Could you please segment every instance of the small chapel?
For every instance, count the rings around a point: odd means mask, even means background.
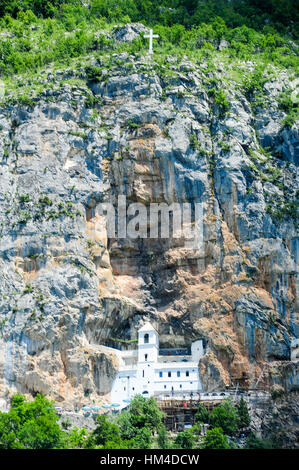
[[[111,393],[111,400],[124,403],[129,402],[136,394],[140,394],[146,397],[157,396],[177,396],[185,394],[195,394],[202,391],[198,367],[199,360],[205,353],[205,345],[203,339],[198,339],[191,344],[191,348],[159,349],[159,335],[153,326],[148,322],[138,330],[138,346],[137,350],[119,351],[119,357],[120,365],[118,373],[113,383]]]

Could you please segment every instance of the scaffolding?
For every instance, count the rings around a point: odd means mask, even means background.
[[[157,401],[159,409],[165,413],[164,424],[168,431],[172,431],[176,432],[181,431],[195,424],[195,416],[198,410],[199,404],[204,405],[208,411],[212,411],[214,408],[220,404],[222,400],[218,399],[212,400],[186,400],[170,399],[168,400],[159,400]]]

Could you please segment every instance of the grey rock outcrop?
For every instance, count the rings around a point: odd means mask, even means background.
[[[268,100],[276,102],[276,87],[267,87],[264,107],[254,114],[250,100],[232,86],[228,92],[229,108],[225,114],[211,94],[205,69],[187,61],[157,70],[147,61],[123,54],[114,58],[109,70],[106,63],[97,63],[97,80],[87,79],[82,70],[54,74],[54,89],[48,88],[28,106],[7,103],[1,107],[0,122],[0,389],[2,397],[7,398],[15,391],[31,394],[42,391],[59,402],[84,403],[107,396],[118,365],[118,354],[110,347],[136,338],[137,328],[147,316],[158,326],[161,341],[165,346],[186,345],[200,336],[206,339],[210,351],[198,364],[205,390],[238,383],[245,387],[254,386],[265,365],[282,364],[290,359],[290,341],[298,332],[296,271],[298,238],[294,205],[298,176],[296,167],[298,127],[282,128],[283,112],[272,113]],[[181,242],[173,239],[112,239],[107,236],[106,219],[95,210],[101,201],[116,204],[118,195],[126,195],[128,203],[202,202],[204,210],[204,251],[186,250]],[[120,40],[131,40],[140,30],[134,25],[112,33]],[[65,73],[86,80],[82,87],[59,83]],[[268,369],[259,385],[264,386],[273,380]],[[283,87],[289,86],[287,76],[280,79]],[[287,386],[294,390],[299,385],[295,380]]]

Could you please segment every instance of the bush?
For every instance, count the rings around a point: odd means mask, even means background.
[[[195,151],[196,150],[200,147],[199,146],[196,134],[191,134],[190,139],[190,145],[192,149],[193,150]]]
[[[265,77],[265,67],[263,66],[257,66],[254,71],[246,75],[244,79],[243,80],[243,88],[248,97],[249,96],[258,91],[260,92],[263,90],[263,86],[267,81],[267,77]]]
[[[215,88],[210,88],[212,89],[208,90],[208,94],[213,97],[214,97],[215,102],[218,106],[220,111],[220,114],[223,115],[227,112],[230,106],[229,102],[225,93],[222,89],[218,90]]]
[[[170,447],[169,435],[164,425],[159,429],[158,433],[157,442],[159,446],[159,448],[164,449],[169,449]]]
[[[116,425],[111,423],[107,420],[106,416],[101,415],[97,417],[96,423],[97,425],[95,429],[88,438],[85,443],[84,447],[87,448],[95,448],[95,447],[99,448],[99,446],[102,448],[112,448],[110,447],[117,448],[122,444],[119,427]]]
[[[174,441],[175,446],[182,449],[191,449],[194,447],[195,439],[194,431],[192,428],[178,433]]]
[[[295,123],[298,119],[299,116],[297,111],[292,111],[286,116],[287,117],[283,119],[282,124],[282,128],[291,128]]]
[[[271,449],[275,448],[272,441],[270,440],[264,440],[260,438],[253,433],[251,433],[247,436],[245,444],[245,448],[252,449]]]

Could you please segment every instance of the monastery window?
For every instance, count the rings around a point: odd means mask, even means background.
[[[145,354],[145,361],[149,360],[148,359],[148,354]]]
[[[159,373],[159,377],[163,378],[161,377],[163,377],[163,372],[161,370]]]
[[[166,389],[166,385],[164,385],[164,389]]]
[[[169,370],[168,375],[168,377],[171,377],[171,372]]]
[[[177,371],[177,377],[180,377],[180,371]]]
[[[189,371],[186,371],[186,377],[189,377]]]
[[[144,369],[142,372],[142,377],[144,377]]]
[[[149,335],[147,332],[144,336],[144,342],[145,344],[149,343]]]
[[[182,388],[182,384],[180,384],[180,388]]]

